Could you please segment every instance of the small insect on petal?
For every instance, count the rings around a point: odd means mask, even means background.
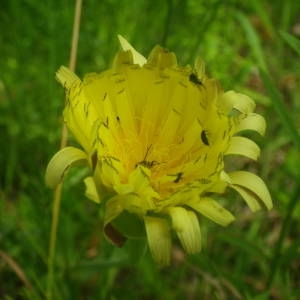
[[[202,85],[202,83],[200,79],[199,79],[195,73],[191,73],[189,76],[189,81],[190,81],[195,84],[198,85]]]
[[[175,178],[174,183],[178,183],[182,178],[183,172],[179,172],[176,176],[176,180]]]
[[[92,154],[91,158],[92,166],[92,167],[93,172],[96,168],[98,161],[98,155],[96,151]]]
[[[209,146],[209,142],[207,137],[207,133],[204,129],[201,133],[201,139],[204,144],[208,146]]]

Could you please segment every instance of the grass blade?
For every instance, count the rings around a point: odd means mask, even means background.
[[[296,147],[300,150],[300,137],[296,127],[291,118],[284,104],[281,93],[280,92],[272,81],[272,80],[269,74],[265,71],[261,69],[260,72],[264,85],[269,95],[272,100],[272,103],[276,112],[281,120],[282,123],[285,127],[289,133],[292,141]]]
[[[247,17],[243,14],[237,11],[236,16],[237,18],[245,32],[248,42],[257,61],[260,68],[266,70],[267,70],[267,67],[265,59],[261,45],[260,40],[252,25]]]
[[[279,31],[279,33],[286,43],[300,56],[300,41],[296,38],[288,33],[284,31]]]

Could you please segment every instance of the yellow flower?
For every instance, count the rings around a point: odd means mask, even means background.
[[[241,155],[256,160],[260,151],[258,146],[251,140],[237,134],[248,129],[264,135],[265,123],[263,117],[253,112],[255,104],[248,96],[231,91],[223,92],[217,80],[206,77],[203,63],[199,58],[195,64],[195,68],[178,66],[175,54],[157,46],[152,51],[147,60],[140,54],[123,38],[119,37],[123,50],[116,55],[112,68],[101,73],[89,73],[81,80],[73,73],[65,67],[61,67],[57,73],[57,79],[66,89],[66,105],[64,111],[64,118],[68,127],[82,148],[66,147],[55,154],[48,166],[46,173],[46,182],[51,187],[55,187],[61,180],[67,169],[74,164],[83,163],[89,166],[91,173],[84,181],[86,186],[86,196],[98,203],[103,202],[105,206],[104,233],[114,244],[121,246],[125,240],[125,236],[135,236],[144,231],[147,237],[151,252],[156,262],[164,266],[170,262],[171,242],[171,229],[175,230],[184,249],[189,253],[197,253],[201,247],[201,236],[197,213],[201,214],[224,227],[234,220],[234,216],[214,199],[214,195],[223,193],[228,186],[235,189],[244,199],[252,211],[260,209],[262,203],[270,210],[272,206],[272,200],[264,183],[258,176],[246,171],[225,172],[224,159],[225,155]]]

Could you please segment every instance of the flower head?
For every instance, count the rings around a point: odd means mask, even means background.
[[[53,187],[57,185],[69,167],[80,162],[88,165],[92,173],[85,180],[87,197],[97,202],[103,202],[105,206],[104,233],[114,243],[121,246],[127,236],[134,236],[143,231],[146,235],[154,259],[161,265],[169,264],[171,248],[171,229],[175,230],[182,245],[188,253],[197,253],[201,247],[201,237],[198,213],[225,227],[234,220],[234,216],[215,199],[213,195],[222,194],[228,186],[235,189],[244,199],[252,211],[260,209],[262,202],[269,210],[272,206],[272,200],[264,183],[258,176],[246,171],[225,172],[224,157],[228,155],[242,155],[254,160],[259,156],[259,147],[251,139],[237,135],[244,130],[251,130],[263,134],[265,130],[265,122],[263,117],[253,112],[255,104],[248,96],[231,91],[224,92],[217,80],[208,78],[205,74],[203,62],[198,58],[194,68],[178,66],[175,54],[158,46],[153,49],[147,60],[132,48],[127,41],[120,37],[123,50],[116,55],[112,68],[101,73],[89,73],[81,80],[67,68],[61,67],[57,73],[57,78],[66,90],[66,103],[64,111],[64,119],[68,127],[82,148],[67,147],[58,152],[49,163],[46,175],[47,184]]]

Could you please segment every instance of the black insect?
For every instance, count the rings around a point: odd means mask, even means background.
[[[103,125],[108,129],[109,129],[109,120],[107,116],[105,122],[102,122]]]
[[[156,161],[148,161],[144,160],[139,162],[136,164],[136,166],[140,164],[141,165],[147,168],[151,168],[159,163]]]
[[[179,174],[178,172],[174,181],[172,182],[177,183],[182,179],[183,172],[179,172]]]
[[[159,164],[158,162],[154,160],[152,161],[148,161],[146,160],[149,153],[150,148],[151,150],[152,145],[151,145],[147,148],[146,153],[142,161],[137,162],[135,166],[136,168],[139,165],[141,165],[148,168],[151,168],[156,165]]]
[[[189,80],[193,83],[197,85],[202,85],[202,83],[200,79],[199,79],[195,73],[191,73],[189,76]]]
[[[93,172],[96,168],[98,161],[98,156],[96,151],[92,154],[91,158],[92,166],[92,167]]]
[[[208,146],[209,146],[209,142],[207,137],[207,133],[204,129],[201,133],[201,139],[204,144]]]

